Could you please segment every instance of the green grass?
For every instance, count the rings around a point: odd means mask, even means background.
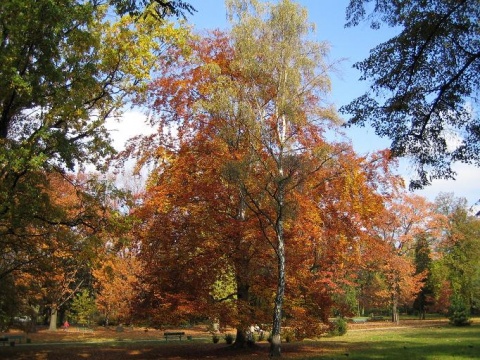
[[[324,355],[320,356],[305,357],[304,359],[312,360],[319,359],[401,359],[412,360],[416,359],[427,360],[464,359],[480,359],[480,323],[465,327],[459,327],[447,326],[435,328],[417,328],[359,331],[351,332],[342,337],[326,338],[316,342],[311,342],[310,345],[324,349]]]
[[[304,360],[345,359],[392,359],[421,360],[480,359],[480,322],[477,318],[472,326],[462,327],[449,326],[446,322],[441,325],[422,327],[389,328],[362,330],[352,330],[342,337],[323,337],[316,341],[307,341],[291,343],[282,345],[284,359]],[[161,359],[165,358],[186,359],[202,350],[208,351],[195,358],[201,359],[224,360],[234,356],[238,360],[245,360],[266,358],[268,351],[268,343],[261,343],[259,347],[236,353],[225,350],[225,343],[222,338],[220,344],[213,344],[210,336],[189,341],[152,341],[101,339],[96,343],[89,342],[49,344],[49,343],[25,345],[13,347],[0,347],[0,359],[18,360],[43,359],[47,360],[70,359],[108,360],[127,359],[137,360],[142,359]]]

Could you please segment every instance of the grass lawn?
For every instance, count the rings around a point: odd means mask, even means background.
[[[308,340],[282,345],[283,358],[312,360],[321,359],[401,359],[411,360],[418,359],[424,360],[463,359],[480,359],[480,320],[475,321],[472,326],[460,328],[451,326],[445,321],[426,322],[417,320],[405,322],[399,326],[393,326],[389,322],[359,325],[353,324],[346,335],[341,337],[323,337],[318,340]],[[59,333],[32,336],[32,344],[17,345],[13,347],[0,345],[0,359],[37,360],[73,359],[105,360],[128,359],[142,360],[155,359],[211,359],[215,360],[232,359],[243,360],[268,358],[268,343],[264,342],[258,343],[253,349],[233,350],[222,341],[218,344],[213,344],[208,333],[195,335],[193,341],[165,341],[159,332],[150,331],[126,332],[120,336],[112,330],[111,335],[103,330],[97,330],[92,336]],[[52,342],[52,336],[57,336],[60,341]]]
[[[326,353],[322,356],[306,356],[305,359],[338,359],[342,357],[352,359],[426,359],[436,360],[451,359],[480,359],[480,323],[478,322],[468,327],[455,327],[447,325],[439,327],[396,328],[360,331],[351,331],[342,337],[327,338],[320,340],[320,344],[314,345],[323,348]]]

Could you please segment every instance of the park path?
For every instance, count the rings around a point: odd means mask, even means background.
[[[362,324],[349,324],[348,331],[355,332],[366,331],[387,330],[406,329],[410,328],[431,327],[435,327],[444,326],[448,324],[448,319],[442,319],[440,320],[437,319],[433,320],[406,320],[402,321],[398,324],[394,324],[390,322],[373,322]]]

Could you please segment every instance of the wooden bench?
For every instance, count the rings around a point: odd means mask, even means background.
[[[20,344],[21,342],[22,344],[22,339],[25,337],[22,335],[7,335],[8,340],[11,341],[13,340],[14,341],[18,340]]]
[[[74,331],[79,332],[87,333],[88,332],[94,332],[94,329],[92,328],[80,326],[73,328]]]
[[[178,337],[180,341],[182,338],[182,336],[185,336],[185,332],[164,332],[164,336],[167,342],[169,337]]]
[[[366,323],[368,319],[369,318],[353,318],[351,319],[353,323]]]
[[[5,345],[5,343],[9,343],[13,342],[14,343],[18,340],[19,344],[20,342],[21,344],[24,337],[23,335],[7,335],[0,337],[0,341],[4,343],[2,344]]]

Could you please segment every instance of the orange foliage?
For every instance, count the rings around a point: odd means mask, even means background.
[[[138,260],[133,256],[127,252],[126,254],[109,254],[105,259],[101,259],[100,266],[92,271],[94,277],[96,282],[95,286],[96,290],[96,302],[98,310],[101,312],[107,324],[111,320],[123,323],[131,323],[134,319],[131,311],[136,295],[135,288],[140,269]]]
[[[47,306],[54,315],[62,305],[71,298],[84,282],[79,274],[86,270],[94,256],[97,243],[96,233],[101,232],[104,210],[94,197],[88,193],[88,182],[83,174],[76,176],[66,176],[56,173],[50,173],[46,178],[46,182],[42,184],[44,191],[47,195],[49,212],[38,213],[39,223],[26,230],[36,237],[31,237],[29,253],[36,256],[31,262],[32,268],[24,267],[14,272],[17,288],[23,292],[24,311],[31,312],[34,307],[39,304]],[[52,323],[52,329],[57,325]]]
[[[385,201],[393,198],[402,183],[391,172],[391,161],[388,152],[380,152],[368,157],[358,157],[347,143],[330,144],[323,138],[324,124],[306,122],[318,99],[313,96],[306,101],[304,112],[297,114],[299,123],[288,130],[301,150],[284,157],[281,170],[277,174],[275,160],[258,141],[257,128],[242,117],[242,101],[254,102],[247,92],[234,87],[222,87],[223,83],[235,80],[247,88],[251,80],[238,73],[230,63],[234,54],[227,37],[218,32],[192,45],[192,58],[185,59],[177,54],[172,54],[174,60],[165,64],[165,70],[153,84],[150,95],[151,121],[158,126],[158,134],[133,141],[126,154],[140,157],[139,166],[155,163],[142,204],[133,214],[141,221],[135,233],[140,242],[139,258],[142,263],[137,311],[156,324],[171,324],[201,316],[239,327],[268,322],[276,288],[277,246],[275,219],[279,219],[274,195],[278,193],[278,176],[283,176],[285,196],[282,217],[287,259],[287,281],[284,313],[288,324],[302,337],[324,330],[317,321],[327,322],[335,302],[335,297],[344,294],[346,288],[358,286],[361,272],[373,265],[379,269],[390,252],[376,232],[387,213]],[[276,133],[276,120],[273,115],[265,118],[265,132]],[[219,93],[225,96],[224,102],[238,101],[238,113],[222,105]],[[346,315],[353,310],[342,304],[341,312]],[[214,293],[219,283],[223,285],[223,294]],[[225,280],[230,276],[232,284]]]
[[[395,307],[405,304],[411,304],[414,299],[424,284],[427,273],[423,272],[417,274],[414,261],[414,252],[416,241],[420,236],[424,236],[435,241],[440,238],[444,223],[444,217],[435,213],[432,204],[427,202],[425,198],[415,195],[409,195],[405,193],[400,193],[391,198],[383,212],[378,216],[376,224],[373,229],[375,233],[377,243],[373,256],[376,266],[369,271],[376,269],[382,276],[384,282],[383,286],[377,283],[375,293],[376,301],[381,299]],[[366,291],[369,291],[367,286]]]

